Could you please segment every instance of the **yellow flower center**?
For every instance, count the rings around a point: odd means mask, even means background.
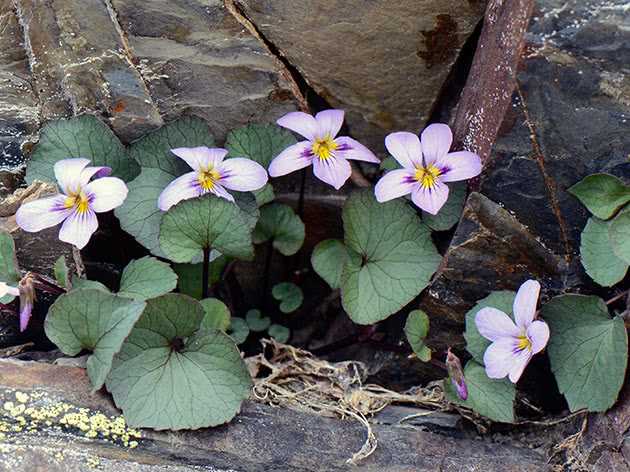
[[[87,196],[83,190],[78,191],[80,192],[71,192],[66,198],[64,204],[65,208],[69,209],[71,208],[75,208],[76,212],[80,214],[83,214],[87,212],[89,208],[89,201]]]
[[[522,335],[517,338],[518,340],[518,344],[517,346],[519,350],[522,350],[527,349],[531,350],[532,346],[532,344],[530,340],[527,336],[523,335]]]
[[[221,179],[221,175],[219,171],[214,168],[211,168],[200,171],[198,178],[199,183],[202,188],[206,191],[212,190],[215,186],[217,182]]]
[[[416,168],[414,179],[420,183],[423,188],[432,188],[436,185],[438,177],[441,175],[441,170],[433,164],[429,164],[428,166],[424,167],[420,167]]]
[[[312,147],[312,152],[322,160],[326,160],[332,157],[333,151],[337,149],[338,145],[330,135],[327,135],[323,138],[318,138],[313,142]]]

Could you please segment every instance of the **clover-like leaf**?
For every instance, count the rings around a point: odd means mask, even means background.
[[[69,270],[67,266],[65,256],[61,255],[56,261],[53,267],[53,271],[54,275],[56,281],[59,286],[65,288],[69,288],[70,284],[70,277]]]
[[[286,343],[290,337],[290,331],[287,327],[277,324],[273,324],[269,327],[268,332],[269,336],[273,338],[277,341],[281,343]]]
[[[315,247],[311,256],[311,263],[316,273],[323,279],[324,279],[333,290],[339,288],[344,265],[345,265],[348,259],[348,252],[343,242],[335,239],[329,239],[320,242]]]
[[[173,264],[173,269],[178,276],[178,281],[177,285],[179,292],[200,300],[202,299],[203,271],[203,264],[199,263],[197,264]],[[221,280],[221,276],[226,265],[230,259],[222,255],[210,261],[209,268],[209,288]]]
[[[475,323],[475,315],[483,308],[490,307],[495,308],[505,313],[513,318],[513,305],[516,293],[511,291],[495,291],[483,299],[479,300],[474,307],[467,312],[465,316],[466,326],[464,336],[467,344],[466,347],[468,351],[478,363],[484,365],[483,357],[486,350],[492,342],[480,335]]]
[[[607,220],[617,212],[617,210],[630,201],[630,186],[626,185],[618,178],[612,175],[606,174],[593,174],[586,177],[575,185],[568,189],[593,215],[603,220]]]
[[[241,402],[248,397],[251,384],[251,378],[235,344],[227,335],[215,329],[199,329],[205,312],[197,300],[180,294],[168,294],[148,301],[147,307],[115,358],[106,385],[130,426],[177,430],[182,429],[194,429],[222,424],[233,418],[240,408]]]
[[[261,310],[256,309],[250,309],[246,314],[245,319],[250,330],[256,332],[261,332],[266,330],[270,325],[270,318],[262,316]]]
[[[278,250],[282,255],[289,256],[295,254],[303,244],[305,236],[305,227],[299,216],[287,205],[279,203],[273,203],[263,206],[260,210],[260,217],[253,233],[253,239],[256,244],[262,243],[271,239],[274,248]]]
[[[150,256],[147,256],[140,259],[130,262],[123,271],[121,278],[119,295],[139,300],[146,300],[150,298],[154,298],[174,290],[177,285],[177,275],[168,264]]]
[[[230,322],[230,326],[227,332],[228,335],[233,339],[236,344],[242,344],[246,340],[249,335],[250,329],[247,322],[243,318],[233,317]]]
[[[0,231],[0,281],[16,287],[20,279],[20,274],[16,257],[14,241],[10,234],[4,231]],[[7,304],[14,300],[15,296],[8,294],[0,298],[0,303]]]
[[[444,389],[448,400],[471,409],[480,415],[497,422],[511,423],[515,421],[513,406],[516,394],[516,387],[506,379],[491,379],[487,377],[484,367],[471,359],[464,368],[464,374],[468,392],[468,398],[464,401],[459,398],[449,378],[444,380]]]
[[[360,324],[370,324],[384,319],[402,308],[412,300],[425,288],[440,262],[441,258],[433,245],[428,227],[422,223],[413,209],[401,199],[378,204],[372,192],[366,189],[353,193],[348,199],[343,210],[343,218],[345,234],[345,244],[352,252],[343,270],[340,287],[343,307],[354,322]]]
[[[190,262],[204,249],[211,248],[217,250],[223,254],[241,259],[253,259],[253,249],[249,221],[240,208],[236,204],[210,194],[198,198],[182,201],[173,207],[163,216],[159,236],[160,246],[168,258],[176,262]]]
[[[622,260],[628,264],[630,264],[630,209],[624,209],[621,213],[616,216],[609,226],[609,233],[610,239],[614,253]]]
[[[623,385],[628,358],[628,340],[623,320],[618,317],[611,318],[604,302],[599,297],[569,294],[556,297],[542,307],[541,314],[550,327],[550,338],[547,348],[552,369],[561,393],[565,396],[571,412],[584,408],[590,411],[605,411],[614,404]]]
[[[200,325],[201,328],[206,329],[217,329],[221,331],[226,332],[230,326],[230,319],[231,315],[229,309],[222,301],[215,298],[207,298],[200,301],[205,313]]]
[[[88,158],[93,166],[109,166],[112,170],[112,175],[127,181],[131,180],[139,174],[139,167],[135,160],[129,157],[124,147],[108,126],[92,115],[83,115],[75,117],[48,122],[41,131],[39,141],[35,147],[27,166],[25,179],[30,185],[35,179],[57,184],[53,168],[57,161],[70,158]]]
[[[112,365],[112,359],[119,350],[145,308],[144,302],[121,297],[101,290],[89,288],[73,290],[59,297],[50,308],[44,324],[46,336],[66,355],[73,356],[86,349],[92,351],[87,361],[87,371],[94,391],[101,388]]]
[[[303,293],[300,287],[290,282],[282,282],[274,286],[272,290],[272,296],[277,300],[281,302],[279,306],[280,310],[284,313],[291,313],[298,309],[302,304],[304,298]]]
[[[614,285],[623,279],[628,269],[628,264],[617,256],[613,249],[609,231],[612,221],[603,221],[595,217],[591,217],[588,221],[581,235],[580,255],[582,264],[589,275],[594,281],[600,285],[608,287]]]
[[[264,168],[268,168],[272,160],[285,149],[297,142],[295,138],[291,132],[274,124],[250,124],[232,131],[228,134],[225,145],[229,152],[229,157],[245,157],[253,160],[261,164]]]
[[[428,334],[429,328],[429,319],[425,312],[421,310],[414,310],[409,313],[404,329],[405,334],[409,343],[417,357],[424,362],[430,361],[431,357],[431,350],[425,345],[425,339]]]
[[[451,229],[454,225],[458,223],[465,203],[467,192],[467,182],[456,182],[449,185],[449,198],[436,216],[423,211],[422,214],[422,219],[429,227],[435,231],[445,231]]]

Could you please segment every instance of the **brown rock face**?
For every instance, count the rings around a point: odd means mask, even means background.
[[[463,1],[405,0],[394,2],[383,0],[330,0],[322,3],[305,0],[236,0],[237,4],[263,35],[302,75],[311,87],[333,106],[345,109],[348,123],[354,136],[378,151],[383,150],[383,136],[393,130],[419,131],[426,121],[446,78],[464,43],[480,20],[485,5],[484,1]]]

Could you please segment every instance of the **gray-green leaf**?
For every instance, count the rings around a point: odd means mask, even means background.
[[[230,326],[230,319],[231,315],[229,309],[222,301],[215,298],[207,298],[200,301],[205,313],[200,326],[203,329],[217,329],[221,331],[226,332]]]
[[[130,262],[125,268],[122,274],[120,285],[119,295],[139,300],[146,300],[150,298],[154,298],[174,290],[177,285],[177,275],[168,264],[149,256]]]
[[[0,281],[16,287],[20,279],[20,275],[16,258],[14,241],[10,234],[4,231],[0,231]],[[0,297],[0,303],[7,304],[13,301],[15,297],[11,295],[5,295],[4,297]]]
[[[305,228],[303,223],[297,214],[287,205],[280,203],[273,203],[263,206],[260,210],[260,218],[253,233],[253,239],[256,244],[260,244],[271,239],[274,248],[284,255],[289,256],[295,254],[303,244],[305,236]]]
[[[248,325],[246,321],[241,318],[236,317],[231,319],[230,326],[227,333],[234,341],[237,344],[242,344],[247,338],[249,334],[250,330]]]
[[[61,255],[56,261],[53,267],[54,276],[59,286],[65,288],[69,288],[70,283],[69,271],[66,263],[65,256]]]
[[[372,191],[366,189],[353,193],[346,202],[343,211],[343,217],[346,247],[355,252],[359,257],[350,257],[343,270],[341,281],[341,293],[343,307],[353,321],[359,324],[371,324],[384,319],[402,308],[412,300],[427,286],[441,259],[432,242],[428,227],[421,222],[415,211],[400,199],[384,203],[377,203]]]
[[[101,282],[90,280],[73,275],[72,279],[72,283],[73,291],[79,289],[94,289],[102,291],[107,293],[111,293],[108,287],[101,283]]]
[[[600,219],[605,220],[609,219],[617,210],[630,201],[630,186],[625,185],[623,181],[613,175],[605,174],[594,174],[586,177],[567,190],[578,198],[583,205],[593,214]]]
[[[467,182],[456,182],[449,185],[449,198],[436,216],[423,211],[422,216],[423,221],[434,231],[444,231],[448,230],[458,223],[463,209],[467,193]]]
[[[178,276],[178,286],[179,292],[190,296],[199,300],[202,298],[202,284],[203,264],[173,264],[173,269]],[[211,261],[209,267],[209,287],[219,282],[224,269],[229,260],[226,256],[220,256]]]
[[[269,336],[273,338],[277,341],[281,343],[286,343],[290,337],[290,331],[287,327],[277,324],[273,324],[269,327],[268,332]]]
[[[227,135],[226,146],[230,157],[246,157],[255,161],[267,169],[273,158],[285,149],[297,142],[292,133],[274,124],[251,124],[232,131]]]
[[[218,425],[229,421],[239,411],[241,403],[249,394],[251,378],[236,346],[228,336],[218,330],[199,329],[204,313],[200,304],[192,298],[178,294],[168,294],[161,297],[149,300],[145,311],[115,358],[112,369],[107,379],[107,388],[112,394],[116,405],[121,408],[129,425],[133,427],[146,427],[161,430],[194,429]]]
[[[431,350],[425,345],[425,339],[428,334],[429,328],[429,319],[425,312],[421,310],[414,310],[409,313],[404,329],[407,339],[414,352],[421,361],[426,362],[430,361],[431,357]]]
[[[108,126],[92,115],[83,115],[75,117],[51,121],[44,126],[40,134],[39,142],[35,147],[27,166],[25,179],[30,185],[35,179],[57,184],[53,168],[57,161],[70,158],[88,158],[93,166],[109,166],[112,170],[112,175],[127,181],[131,180],[139,174],[139,167],[135,160],[129,157],[124,147]]]
[[[274,286],[272,290],[272,296],[277,300],[281,302],[279,306],[280,310],[284,313],[291,313],[298,309],[302,304],[304,298],[303,293],[300,287],[290,282],[282,282]]]
[[[610,221],[603,221],[595,217],[591,217],[581,234],[581,240],[580,251],[581,261],[586,271],[593,280],[600,285],[608,287],[614,285],[623,279],[628,269],[628,264],[617,256],[613,249],[609,233]]]
[[[87,371],[94,391],[101,388],[112,365],[112,359],[119,350],[145,308],[145,303],[114,295],[98,289],[76,289],[59,297],[51,307],[45,321],[45,334],[66,355],[75,356],[85,349],[92,351],[87,362]]]
[[[261,332],[267,329],[270,325],[270,317],[263,317],[261,311],[257,309],[250,309],[246,314],[246,321],[248,326],[251,331],[257,332]]]
[[[623,320],[619,317],[611,318],[604,302],[599,297],[569,294],[556,297],[542,307],[542,314],[550,329],[550,339],[547,347],[552,369],[561,393],[565,396],[572,412],[584,408],[593,411],[605,411],[614,404],[623,385],[628,358],[628,340]]]
[[[625,209],[613,219],[609,227],[609,234],[614,253],[621,259],[628,264],[630,264],[630,209]]]
[[[323,279],[324,279],[333,290],[339,288],[344,265],[345,265],[348,259],[348,252],[343,242],[335,239],[330,239],[319,242],[315,247],[312,253],[311,259],[311,263],[316,273]]]

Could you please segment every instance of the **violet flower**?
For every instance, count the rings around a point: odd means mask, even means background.
[[[343,136],[336,137],[342,126],[344,118],[344,110],[330,109],[317,113],[315,117],[302,112],[291,112],[277,120],[277,124],[304,136],[306,140],[290,146],[273,159],[269,167],[269,176],[274,177],[282,176],[312,165],[315,176],[336,189],[340,189],[351,175],[351,167],[348,159],[376,163],[380,163],[379,159],[367,148],[352,138]]]
[[[54,166],[54,173],[62,193],[49,197],[22,204],[16,214],[16,221],[19,227],[28,232],[37,232],[49,227],[55,226],[63,222],[59,234],[59,240],[72,244],[81,249],[88,243],[92,235],[98,227],[96,213],[107,212],[121,205],[127,196],[128,190],[124,182],[116,177],[104,177],[111,172],[111,168],[88,166],[90,160],[82,158],[74,158],[57,161]],[[94,176],[95,180],[89,181]]]
[[[403,168],[388,172],[377,183],[375,189],[376,198],[380,203],[410,194],[414,205],[435,216],[448,199],[449,189],[445,183],[469,179],[481,173],[482,165],[479,156],[468,151],[449,152],[452,142],[452,132],[446,124],[430,124],[422,133],[421,140],[415,134],[408,132],[397,132],[388,135],[385,140],[386,147],[390,153]]]
[[[540,285],[537,281],[528,280],[519,288],[513,304],[513,310],[516,323],[506,313],[494,308],[483,308],[475,315],[475,323],[480,334],[493,342],[484,353],[484,361],[486,372],[489,378],[502,378],[508,375],[511,382],[516,384],[533,355],[543,350],[547,344],[550,334],[548,325],[543,321],[535,319],[537,302],[539,297]]]
[[[25,331],[27,327],[31,317],[34,304],[36,298],[36,294],[33,282],[33,278],[29,273],[19,282],[20,308],[20,332]]]
[[[452,384],[455,389],[457,394],[460,399],[465,401],[468,397],[468,391],[463,369],[459,358],[451,352],[450,347],[447,352],[446,363],[447,369]]]
[[[249,159],[237,157],[223,160],[229,151],[219,148],[196,147],[194,148],[180,148],[172,149],[171,152],[186,162],[194,170],[179,177],[170,183],[161,193],[158,200],[159,210],[166,211],[174,205],[183,200],[197,197],[210,193],[233,202],[234,198],[225,188],[240,191],[253,191],[262,188],[267,182],[268,178],[266,170],[259,164]]]

